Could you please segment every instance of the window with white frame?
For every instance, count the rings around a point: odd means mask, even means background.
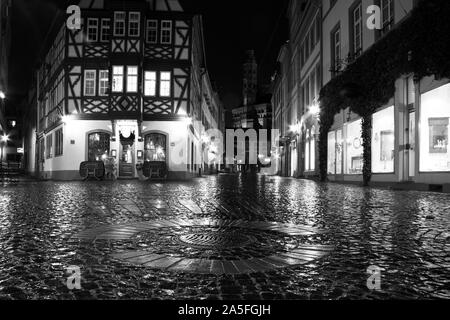
[[[355,56],[359,56],[361,52],[362,48],[362,5],[360,2],[352,11],[352,46],[353,52]]]
[[[88,18],[87,31],[87,40],[90,42],[97,42],[98,40],[98,19],[92,18]]]
[[[164,44],[170,44],[172,41],[172,21],[163,20],[161,23],[161,43]]]
[[[140,13],[138,12],[130,12],[129,15],[128,28],[128,32],[129,36],[135,37],[139,37],[140,33]]]
[[[138,67],[136,66],[128,66],[127,69],[127,92],[129,92],[134,93],[138,91]]]
[[[110,38],[110,19],[102,19],[101,22],[101,42],[108,42]]]
[[[84,85],[84,95],[87,96],[95,96],[96,86],[96,71],[94,70],[85,70]]]
[[[144,95],[147,96],[154,96],[157,94],[156,93],[157,73],[153,71],[147,71],[145,72]]]
[[[125,25],[126,13],[124,12],[115,12],[114,15],[114,35],[117,36],[124,36],[125,34]]]
[[[161,72],[160,75],[160,96],[163,97],[170,97],[171,95],[171,73],[169,72]]]
[[[147,23],[147,28],[146,41],[153,44],[157,43],[158,27],[158,21],[156,20],[148,20]]]
[[[384,33],[389,31],[393,27],[394,19],[394,1],[392,0],[381,0],[382,22],[382,28],[383,26],[382,32]]]
[[[107,95],[109,87],[109,71],[107,70],[100,70],[99,73],[99,95],[102,96],[103,96]]]
[[[112,92],[123,92],[124,72],[124,67],[122,66],[113,66],[113,73]]]

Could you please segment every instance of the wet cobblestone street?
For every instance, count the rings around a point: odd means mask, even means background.
[[[335,184],[322,184],[310,181],[259,176],[220,175],[183,182],[152,183],[133,181],[101,182],[29,182],[0,186],[0,299],[331,299],[450,298],[450,194],[407,191],[394,191]],[[67,278],[66,269],[70,266],[80,266],[82,290],[69,290],[66,284]],[[381,268],[381,291],[372,291],[367,288],[368,270],[371,265]]]

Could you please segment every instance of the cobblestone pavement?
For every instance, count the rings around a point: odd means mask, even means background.
[[[450,298],[450,194],[382,190],[275,177],[221,175],[179,183],[153,183],[133,181],[101,182],[19,182],[0,186],[0,299],[310,299],[373,299]],[[68,290],[66,283],[68,266],[80,266],[82,290]],[[368,270],[371,265],[381,268],[381,291],[372,291],[367,288]]]

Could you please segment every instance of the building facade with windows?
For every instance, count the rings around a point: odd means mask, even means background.
[[[388,102],[371,113],[365,120],[358,114],[351,112],[349,108],[340,110],[334,117],[334,122],[327,135],[327,179],[334,181],[342,181],[359,182],[364,180],[364,156],[363,121],[370,121],[370,163],[372,183],[413,183],[424,186],[424,189],[437,188],[448,188],[450,179],[450,154],[448,144],[450,111],[450,81],[437,76],[419,77],[414,74],[404,74],[395,80],[395,91]],[[411,18],[414,8],[421,2],[412,0],[348,1],[337,1],[323,0],[323,77],[325,85],[337,77],[345,76],[348,69],[373,50],[374,46],[381,41],[388,41],[394,31]],[[370,30],[366,24],[369,17],[366,10],[374,4],[380,7],[380,29]],[[411,51],[405,55],[407,60],[412,62],[415,53]],[[371,92],[359,92],[362,98]]]
[[[48,179],[78,179],[80,162],[106,160],[114,165],[118,177],[127,178],[137,177],[136,164],[158,163],[166,169],[169,178],[188,178],[194,175],[204,163],[202,156],[202,134],[206,129],[204,118],[205,107],[204,100],[213,101],[214,105],[207,116],[208,126],[218,127],[221,120],[217,95],[210,87],[206,67],[201,16],[184,13],[177,0],[132,0],[128,1],[106,0],[81,0],[80,4],[82,16],[80,30],[71,30],[66,27],[65,16],[56,21],[51,43],[38,73],[38,89],[37,168],[40,177]]]
[[[274,90],[273,94],[274,114],[274,128],[280,129],[280,149],[278,153],[280,167],[278,171],[280,175],[294,177],[317,177],[318,161],[317,153],[319,126],[318,117],[318,102],[319,94],[322,84],[321,59],[322,20],[321,9],[321,1],[309,0],[311,1],[290,1],[287,16],[289,23],[289,40],[281,49],[278,59],[279,68],[273,79]]]
[[[0,0],[0,90],[5,96],[2,98],[0,98],[0,133],[7,133],[7,124],[5,108],[6,107],[5,100],[6,96],[8,93],[8,84],[9,60],[11,45],[11,17],[12,11],[11,0]]]
[[[278,146],[274,146],[275,155],[271,158],[276,160],[275,168],[276,175],[285,176],[289,176],[291,172],[291,162],[285,151],[285,146],[284,142],[286,137],[290,134],[290,125],[292,117],[292,112],[290,106],[289,92],[290,70],[290,50],[289,41],[281,47],[277,60],[277,67],[276,71],[272,77],[272,99],[271,103],[273,108],[272,127],[274,129],[279,130]]]

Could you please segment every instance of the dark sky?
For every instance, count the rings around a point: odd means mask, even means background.
[[[277,54],[280,47],[287,37],[286,23],[284,13],[287,0],[229,0],[225,1],[211,0],[179,0],[186,12],[203,14],[208,69],[211,77],[216,83],[226,107],[230,108],[240,104],[241,96],[241,65],[243,61],[245,50],[255,48],[257,60],[260,65],[260,73],[261,83],[268,82],[274,70]],[[29,86],[33,68],[52,20],[59,8],[64,8],[64,0],[13,0],[13,21],[12,52],[10,66],[10,94],[21,94],[26,93]]]

